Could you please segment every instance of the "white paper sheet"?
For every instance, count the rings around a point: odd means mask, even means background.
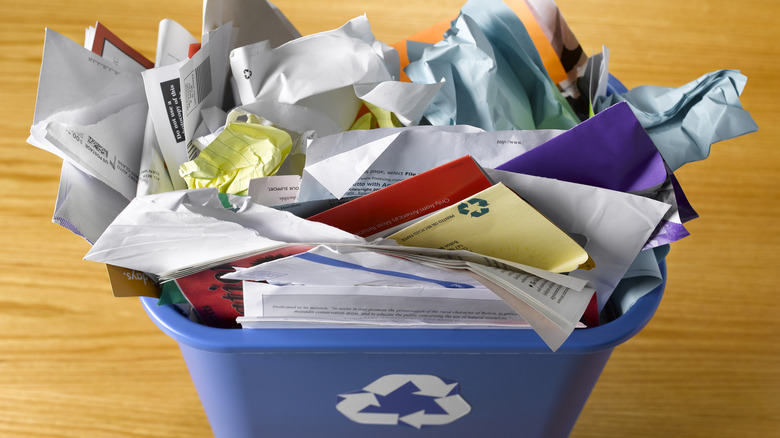
[[[254,203],[267,206],[272,206],[292,203],[296,201],[300,183],[300,177],[297,175],[278,175],[260,178],[250,179],[248,194]]]
[[[318,246],[304,253],[264,263],[250,268],[240,269],[233,273],[227,274],[224,278],[267,282],[276,285],[345,286],[370,286],[378,288],[387,287],[399,288],[404,287],[418,289],[422,288],[431,289],[429,296],[464,298],[498,299],[480,283],[464,272],[452,271],[431,267],[396,257],[355,248]],[[458,290],[434,291],[441,288]]]
[[[432,127],[415,127],[383,130],[379,133],[352,131],[312,140],[307,147],[307,163],[302,177],[299,202],[337,197],[356,196],[364,194],[379,182],[379,187],[399,181],[466,155],[470,155],[483,167],[495,167],[522,153],[535,147],[564,131],[555,130],[482,132],[467,128],[462,131]]]
[[[471,325],[528,326],[522,318],[498,297],[487,299],[428,296],[428,288],[353,286],[321,286],[312,294],[314,288],[303,286],[279,286],[260,283],[244,282],[244,304],[245,316],[237,319],[245,328],[256,326],[260,328],[274,322],[353,324],[384,326],[444,325],[448,326]],[[486,293],[493,293],[485,289]]]
[[[307,221],[288,213],[252,203],[250,198],[220,194],[214,188],[178,191],[135,198],[107,229],[84,258],[153,274],[166,279],[203,269],[204,265],[213,264],[261,250],[277,247],[286,243],[313,243],[359,244],[365,242],[361,238],[326,225]]]
[[[236,40],[232,47],[239,47],[268,39],[274,47],[301,36],[280,10],[270,3],[264,0],[204,0],[203,5],[203,23],[202,30],[203,34],[216,29],[224,24],[232,22],[234,27],[238,29]]]
[[[138,75],[124,72],[78,44],[47,28],[33,125],[28,142],[57,155],[70,162],[80,170],[98,179],[130,200],[135,196],[147,108],[143,93],[143,86]]]
[[[495,258],[465,250],[451,250],[405,246],[398,245],[394,241],[382,239],[361,247],[370,250],[405,258],[417,262],[444,269],[457,270],[471,270],[472,265],[483,265],[511,271],[526,273],[574,290],[582,290],[589,281],[564,274],[556,273],[510,261]]]
[[[600,311],[622,277],[670,206],[661,202],[630,194],[551,179],[488,169],[487,173],[496,181],[500,181],[512,189],[563,230],[571,235],[585,236],[584,248],[595,262],[595,268],[588,270],[576,270],[569,275],[590,281],[597,292]]]
[[[144,135],[144,140],[139,172],[139,181],[136,195],[141,196],[172,191],[174,187],[169,170],[165,162],[155,130],[151,110],[148,115]],[[160,67],[181,62],[187,59],[188,50],[190,45],[199,42],[182,26],[171,19],[162,19],[158,27],[158,36],[155,66]],[[172,169],[175,173],[177,169]]]
[[[447,267],[464,270],[497,295],[529,323],[554,352],[566,340],[576,326],[580,325],[579,321],[595,292],[593,288],[584,285],[584,280],[527,267],[505,266],[495,261],[468,261],[468,257],[453,257],[449,259],[444,255],[438,260],[413,254],[411,251],[424,252],[419,249],[413,249],[402,256],[434,266]],[[461,251],[442,251],[452,253]],[[538,276],[529,272],[536,272]]]
[[[145,70],[142,75],[150,113],[161,152],[167,166],[174,189],[179,190],[187,187],[183,179],[178,173],[178,167],[183,163],[189,160],[186,147],[186,139],[184,128],[179,70],[185,61]]]
[[[307,98],[347,87],[351,89],[353,84],[381,82],[394,79],[383,58],[384,53],[379,42],[375,40],[366,17],[362,16],[351,20],[340,28],[299,38],[274,49],[265,41],[238,48],[231,52],[231,67],[238,86],[242,104],[264,99],[290,103],[295,103]],[[337,110],[339,103],[333,102],[333,110]]]
[[[195,137],[196,131],[203,120],[200,110],[213,107],[219,108],[223,105],[228,82],[229,66],[229,50],[233,28],[231,23],[227,23],[208,33],[207,38],[208,42],[203,44],[200,50],[180,66],[179,72],[185,140],[187,146]],[[194,152],[189,154],[189,158],[193,159]]]
[[[82,237],[90,243],[94,243],[102,234],[112,221],[128,204],[128,200],[99,180],[81,171],[67,161],[63,161],[59,187],[52,221]]]

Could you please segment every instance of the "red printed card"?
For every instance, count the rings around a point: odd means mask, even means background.
[[[421,217],[471,196],[491,186],[492,182],[472,157],[465,156],[378,190],[310,217],[309,220],[324,223],[363,237],[368,237]]]
[[[231,262],[217,266],[174,280],[176,284],[205,324],[209,326],[223,328],[241,328],[235,319],[244,314],[243,301],[243,284],[241,280],[223,279],[224,275],[234,272],[236,267],[251,267],[269,261],[301,253],[310,250],[314,246],[304,245],[292,245],[263,252]]]

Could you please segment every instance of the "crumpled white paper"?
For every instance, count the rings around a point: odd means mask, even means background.
[[[341,244],[365,244],[362,238],[326,225],[307,221],[289,213],[252,203],[249,197],[220,194],[213,188],[178,191],[136,198],[122,211],[88,252],[84,259],[132,269],[167,278],[186,268],[193,268],[223,260],[234,259],[246,254],[287,244],[315,242]]]

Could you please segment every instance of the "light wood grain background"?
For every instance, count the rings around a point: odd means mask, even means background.
[[[780,87],[777,28],[780,2],[769,0],[698,0],[680,1],[559,0],[560,9],[589,54],[606,45],[611,51],[610,68],[629,88],[645,84],[680,86],[718,68],[741,69],[749,78],[742,102],[761,127],[758,133],[715,145],[709,159],[684,166],[677,175],[701,218],[689,224],[692,235],[671,247],[668,289],[654,320],[638,336],[616,349],[574,429],[573,437],[780,437],[780,310],[776,282],[780,237],[780,187],[778,130]],[[81,42],[85,27],[99,20],[148,57],[154,57],[158,21],[172,17],[198,36],[202,2],[191,0],[104,2],[89,0],[18,2],[0,0],[0,221],[2,257],[0,267],[0,437],[210,437],[209,427],[176,345],[153,326],[135,299],[112,298],[103,266],[81,260],[89,244],[50,223],[59,177],[60,159],[24,143],[32,120],[45,26]],[[390,43],[456,13],[463,2],[455,0],[402,1],[388,2],[277,0],[277,4],[304,35],[334,28],[365,12],[377,37]]]

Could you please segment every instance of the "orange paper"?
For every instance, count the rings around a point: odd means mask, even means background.
[[[523,23],[540,56],[548,74],[555,84],[565,81],[568,77],[557,54],[530,10],[524,0],[503,0]],[[411,41],[434,44],[442,40],[444,33],[451,27],[451,23],[457,16],[438,23],[403,40],[397,42],[392,46],[399,52],[401,63],[401,81],[411,81],[402,70],[409,64],[407,48],[407,42]]]

